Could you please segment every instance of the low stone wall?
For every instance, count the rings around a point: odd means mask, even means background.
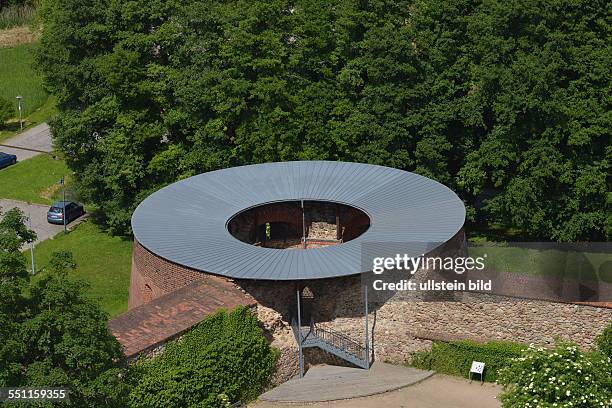
[[[585,350],[593,347],[595,339],[612,320],[612,309],[581,305],[567,304],[533,300],[524,300],[477,293],[469,293],[460,301],[410,302],[392,299],[380,305],[370,305],[369,324],[371,345],[374,359],[398,363],[408,361],[412,352],[430,349],[433,340],[452,340],[469,339],[482,342],[493,340],[501,340],[548,346],[554,344],[555,338],[572,341]],[[282,319],[281,314],[259,303],[258,316],[268,330],[273,345],[282,351],[275,382],[281,382],[297,372],[297,346],[288,322]],[[331,288],[340,290],[332,319],[323,322],[327,327],[344,334],[356,341],[363,341],[365,328],[362,303],[332,283]],[[310,351],[306,355],[306,366],[323,362],[338,364],[334,357],[320,351]],[[346,292],[353,292],[344,285]]]
[[[584,350],[592,347],[596,337],[612,320],[612,308],[525,299],[479,293],[465,293],[454,296],[453,301],[446,298],[436,301],[425,301],[408,297],[400,293],[380,302],[369,304],[369,334],[374,360],[400,362],[408,360],[412,352],[430,348],[433,340],[471,339],[476,341],[505,340],[549,346],[557,337],[575,342]],[[298,370],[297,345],[290,326],[291,315],[295,314],[298,282],[248,280],[234,282],[243,292],[253,297],[257,305],[258,318],[272,346],[280,350],[280,358],[274,382],[279,383],[296,375]],[[362,281],[357,275],[337,278],[299,282],[300,288],[313,295],[309,306],[314,320],[359,342],[363,341],[365,332],[364,305],[362,297]],[[156,256],[135,242],[130,297],[130,309],[184,286],[195,280],[213,276],[174,264]],[[306,366],[320,362],[343,363],[337,359],[317,349],[306,350]],[[462,231],[453,240],[444,250],[460,251],[464,242]],[[229,280],[219,276],[213,279]]]

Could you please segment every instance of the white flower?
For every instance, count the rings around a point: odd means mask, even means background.
[[[570,396],[571,393],[568,389],[566,392],[566,396]]]

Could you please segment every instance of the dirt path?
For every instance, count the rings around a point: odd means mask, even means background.
[[[32,31],[29,26],[20,26],[12,28],[0,30],[0,48],[6,48],[15,47],[22,44],[34,42],[40,37],[40,32]]]
[[[494,384],[486,383],[482,385],[476,381],[471,383],[466,379],[443,375],[435,375],[419,383],[399,390],[373,396],[332,402],[308,404],[288,404],[258,401],[248,407],[255,408],[319,408],[326,407],[349,408],[377,408],[381,407],[390,408],[498,408],[502,406],[496,397],[501,391],[500,387]]]

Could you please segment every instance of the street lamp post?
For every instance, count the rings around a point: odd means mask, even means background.
[[[60,182],[63,192],[63,219],[64,233],[68,232],[67,231],[67,216],[66,203],[65,184],[65,178],[63,175],[60,181]]]
[[[17,98],[18,104],[19,118],[20,128],[21,132],[23,130],[22,111],[22,101],[23,97],[20,95],[15,97]]]
[[[31,261],[31,272],[33,276],[35,273],[35,268],[34,249],[34,239],[30,241]],[[29,228],[31,231],[32,227],[32,222],[31,213],[28,213],[28,222]]]

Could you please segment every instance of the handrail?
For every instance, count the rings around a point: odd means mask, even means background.
[[[357,357],[361,360],[365,360],[365,347],[347,336],[343,334],[327,329],[315,324],[314,327],[314,334],[326,342],[347,352]]]
[[[341,350],[359,360],[367,364],[368,357],[364,346],[350,338],[346,335],[321,326],[311,321],[309,327],[309,332],[305,338],[299,326],[295,317],[291,317],[291,325],[296,339],[303,341],[307,338],[311,341],[318,341]]]

